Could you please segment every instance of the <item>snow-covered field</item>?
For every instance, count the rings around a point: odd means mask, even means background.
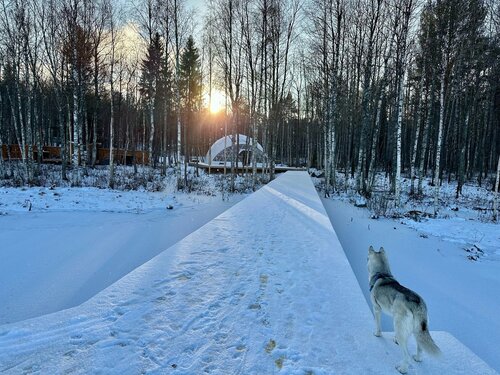
[[[383,246],[387,252],[393,273],[402,284],[415,290],[426,300],[429,312],[429,323],[431,330],[447,330],[494,368],[500,372],[500,297],[500,225],[458,217],[460,212],[451,211],[458,216],[447,219],[429,219],[418,222],[408,219],[371,219],[372,214],[365,208],[357,208],[344,199],[322,199],[337,234],[357,278],[368,303],[370,302],[366,264],[368,246],[372,245],[376,248]],[[392,330],[392,321],[385,316],[382,321],[384,330]],[[471,260],[471,256],[478,256],[478,260]],[[477,248],[483,249],[481,254]]]
[[[306,174],[287,173],[244,200],[79,306],[52,314],[0,327],[0,371],[8,373],[102,373],[130,374],[143,373],[202,374],[386,374],[395,372],[394,366],[402,355],[388,333],[379,339],[372,335],[373,323],[368,306],[321,202]],[[484,374],[495,374],[479,359],[447,333],[434,331],[433,335],[446,354],[440,362],[426,357],[423,363],[411,365],[410,374],[469,374],[476,370]]]
[[[191,195],[181,193],[134,191],[117,191],[93,188],[39,188],[0,188],[0,287],[0,324],[15,322],[72,307],[85,301],[158,254],[224,211],[245,196],[237,194],[222,200],[221,196]]]
[[[344,199],[323,200],[344,250],[340,245],[323,208],[306,175],[288,173],[193,233],[188,234],[244,197],[235,195],[225,202],[218,196],[116,191],[91,188],[0,188],[0,241],[2,245],[0,268],[0,323],[17,322],[0,326],[0,373],[86,373],[261,374],[390,374],[401,355],[388,333],[383,339],[375,339],[368,304],[366,253],[369,244],[386,247],[395,276],[404,284],[418,291],[427,301],[433,335],[445,354],[440,362],[426,357],[423,364],[412,364],[410,374],[470,374],[474,369],[493,374],[481,361],[445,331],[450,332],[495,369],[500,370],[498,342],[500,337],[498,290],[500,286],[499,225],[485,222],[469,205],[443,207],[439,218],[416,222],[406,218],[373,220],[368,210],[354,207]],[[383,319],[383,330],[392,331],[391,320]],[[50,312],[56,313],[23,321]]]

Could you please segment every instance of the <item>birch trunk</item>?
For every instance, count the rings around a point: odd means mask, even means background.
[[[179,25],[179,11],[178,4],[177,0],[174,0],[174,22],[175,44],[175,69],[176,91],[176,112],[177,134],[177,162],[178,164],[176,169],[177,173],[177,184],[178,188],[180,187],[181,175],[181,149],[182,145],[181,140],[182,135],[181,132],[181,119],[180,108],[181,104],[180,91],[180,48]]]
[[[329,195],[329,186],[330,180],[329,171],[330,171],[329,164],[330,166],[329,157],[329,153],[330,149],[329,144],[330,132],[328,126],[328,121],[326,125],[325,123],[324,140],[324,169],[325,191],[325,198],[330,196]]]
[[[363,76],[362,92],[363,91],[361,108],[362,112],[362,119],[361,123],[359,147],[358,154],[356,171],[357,177],[357,191],[364,194],[366,193],[366,182],[365,178],[366,168],[366,139],[369,126],[371,119],[370,102],[372,94],[371,91],[372,68],[374,50],[374,46],[376,41],[376,28],[378,27],[378,23],[382,2],[378,0],[376,2],[372,2],[371,16],[369,30],[366,60]]]
[[[3,99],[1,91],[0,92],[0,178],[3,178],[4,171],[3,169],[4,165],[3,154],[3,145],[4,147],[2,134],[3,130]],[[8,145],[6,145],[7,147],[8,149]]]
[[[495,184],[495,194],[493,204],[493,219],[494,221],[498,221],[498,206],[499,194],[500,174],[500,157],[499,155],[497,166],[497,170]]]
[[[444,104],[445,96],[445,75],[446,69],[443,63],[443,72],[441,73],[440,84],[441,84],[440,91],[440,112],[438,132],[436,148],[435,170],[434,177],[435,190],[434,197],[434,215],[437,215],[439,202],[440,184],[439,173],[440,175],[440,163],[442,142],[443,134],[444,118],[445,102]]]
[[[402,133],[403,106],[404,102],[404,89],[406,77],[406,70],[400,80],[399,90],[398,107],[397,109],[398,113],[396,129],[396,162],[395,185],[395,202],[398,207],[400,203],[401,183],[401,171],[402,165],[401,161]]]
[[[98,122],[99,100],[99,61],[97,53],[97,47],[95,47],[94,56],[94,93],[95,99],[93,117],[93,139],[92,146],[91,165],[95,167],[97,156],[97,130]]]
[[[335,117],[334,119],[336,108],[336,86],[332,85],[330,96],[330,100],[329,127],[329,169],[330,185],[334,192],[335,188],[335,174],[336,170],[335,165],[336,143]],[[335,83],[335,76],[332,80],[333,83]]]
[[[418,182],[417,193],[420,197],[423,193],[422,185],[423,185],[424,174],[425,160],[429,143],[428,138],[430,124],[433,112],[432,108],[434,100],[434,83],[431,86],[431,92],[430,105],[428,102],[428,111],[424,125],[422,137],[421,157],[420,158],[418,177]]]
[[[465,161],[466,153],[466,146],[468,135],[470,116],[469,110],[467,110],[463,131],[465,134],[461,136],[461,144],[459,158],[459,162],[457,175],[457,185],[456,194],[455,198],[458,199],[460,194],[462,194],[462,188],[464,183],[466,171]]]
[[[28,176],[28,171],[26,161],[26,133],[25,129],[23,112],[22,107],[22,99],[20,91],[19,82],[19,64],[16,68],[16,79],[14,79],[14,88],[16,96],[17,103],[14,102],[12,97],[9,94],[9,98],[11,103],[11,107],[12,121],[14,126],[15,134],[17,139],[17,143],[20,144],[20,148],[21,155],[25,176]]]
[[[414,140],[411,157],[410,166],[410,176],[411,182],[410,191],[410,195],[415,195],[415,188],[416,170],[415,166],[416,162],[417,152],[420,134],[421,128],[421,104],[423,101],[424,92],[423,89],[423,75],[420,84],[420,94],[418,97],[418,101],[416,105],[416,121],[415,119],[416,127],[415,140]]]
[[[109,187],[112,188],[114,187],[114,151],[113,147],[114,139],[114,110],[113,89],[113,85],[110,81],[111,86],[110,87],[111,93],[110,98],[111,96],[110,103],[110,121],[109,125],[110,135],[109,160]],[[111,71],[113,70],[111,67]]]
[[[33,120],[31,114],[32,105],[31,88],[31,84],[29,66],[28,51],[28,47],[26,44],[24,54],[25,62],[24,60],[25,68],[25,79],[26,101],[26,110],[25,123],[26,139],[27,147],[28,151],[24,161],[26,165],[28,183],[32,181],[33,174],[32,172],[33,150],[33,136],[32,132],[33,128]]]
[[[376,113],[376,119],[373,137],[373,141],[371,146],[370,155],[370,161],[368,169],[368,174],[367,193],[370,194],[373,190],[375,179],[375,169],[376,149],[380,128],[380,124],[382,104],[385,94],[385,87],[383,87],[379,96]]]
[[[72,161],[72,165],[75,167],[79,165],[79,128],[80,124],[79,111],[79,106],[78,83],[78,73],[76,67],[76,46],[73,46],[73,66],[71,71],[72,75],[72,86],[73,106],[72,114],[73,124],[73,144]]]
[[[110,71],[109,81],[110,87],[110,121],[109,126],[110,136],[109,159],[109,187],[114,189],[114,151],[113,147],[114,141],[114,123],[115,119],[114,104],[114,77],[115,55],[115,43],[116,31],[114,27],[113,16],[111,13],[110,25],[111,41]]]
[[[154,100],[154,96],[153,94],[151,99],[150,97],[149,104],[149,109],[150,131],[148,144],[149,160],[149,165],[152,166],[154,165],[153,149],[153,145],[155,128],[155,121],[154,117],[155,107]]]

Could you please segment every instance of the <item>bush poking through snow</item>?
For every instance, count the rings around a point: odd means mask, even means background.
[[[27,198],[23,204],[23,207],[28,209],[28,211],[31,211],[32,209],[32,204],[30,200],[28,199]]]
[[[467,258],[468,259],[472,261],[476,261],[478,260],[485,255],[484,253],[478,246],[474,245],[472,247],[468,248],[464,248],[464,250],[468,253]]]

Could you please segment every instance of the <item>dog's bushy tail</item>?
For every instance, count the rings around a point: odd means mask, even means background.
[[[427,325],[427,321],[425,319],[421,321],[421,326],[419,330],[415,334],[416,339],[421,348],[429,354],[437,357],[441,355],[441,351],[432,338],[428,329]]]

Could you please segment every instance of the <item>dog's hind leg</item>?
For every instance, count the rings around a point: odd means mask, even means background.
[[[413,354],[413,359],[417,362],[421,362],[422,360],[421,353],[422,355],[422,349],[420,345],[417,340],[417,352],[414,356]]]
[[[373,303],[373,310],[376,329],[374,333],[375,336],[380,337],[381,335],[381,309],[379,305],[374,302]]]
[[[396,368],[401,374],[406,374],[408,370],[409,360],[410,360],[410,356],[407,345],[410,333],[408,329],[407,323],[405,320],[407,319],[406,315],[401,317],[395,317],[394,320],[395,333],[395,337],[403,353],[403,359],[400,364],[397,365]]]

